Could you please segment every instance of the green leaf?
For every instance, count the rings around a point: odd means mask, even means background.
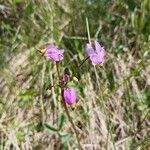
[[[57,129],[61,130],[66,120],[65,115],[62,113],[59,118],[59,128]]]
[[[70,138],[69,134],[61,132],[58,132],[59,137],[60,137],[62,142],[64,146],[64,150],[68,150],[69,148],[68,149],[68,144],[67,144],[70,139]]]
[[[58,129],[46,123],[42,126],[44,126],[44,128],[48,129],[50,131],[57,132],[58,130]]]
[[[67,86],[70,87],[77,87],[77,84],[73,81],[71,81],[67,83]]]
[[[61,138],[65,138],[68,137],[68,133],[60,132],[58,132],[58,134]]]

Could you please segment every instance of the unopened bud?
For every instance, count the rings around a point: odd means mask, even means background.
[[[73,81],[76,81],[74,82],[79,83],[79,80],[75,77],[73,77]]]

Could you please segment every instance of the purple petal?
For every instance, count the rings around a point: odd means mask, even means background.
[[[99,65],[103,63],[103,60],[99,55],[95,54],[90,56],[90,60],[91,60],[93,65]]]
[[[55,48],[56,47],[52,44],[49,44],[47,47],[47,49]]]
[[[95,46],[97,54],[101,56],[102,57],[104,57],[105,53],[105,51],[103,47],[101,47],[101,46],[96,40],[95,42]]]
[[[70,79],[70,75],[69,74],[65,74],[62,76],[62,80],[65,82],[68,82]]]
[[[86,44],[86,51],[89,56],[90,56],[90,55],[95,53],[93,48],[90,44]]]
[[[63,55],[59,53],[50,53],[52,54],[47,54],[47,58],[54,61],[59,61],[63,60]]]
[[[65,88],[64,91],[63,95],[64,97],[65,102],[69,105],[71,105],[75,103],[76,101],[76,93],[74,89],[72,88]]]
[[[59,53],[62,54],[64,53],[64,50],[59,50]]]
[[[54,61],[59,61],[63,60],[63,56],[64,50],[59,50],[55,47],[53,45],[49,45],[46,49],[45,55],[47,58],[48,59]]]
[[[46,49],[47,54],[48,53],[52,52],[56,52],[58,49],[53,45],[48,45]]]

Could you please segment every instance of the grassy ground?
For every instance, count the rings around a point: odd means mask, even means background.
[[[7,149],[24,150],[32,149],[39,150],[58,150],[67,149],[72,150],[77,149],[77,142],[70,123],[65,115],[61,102],[60,90],[56,88],[49,89],[49,85],[57,82],[56,67],[53,63],[47,61],[35,50],[48,43],[53,43],[65,51],[65,56],[64,60],[61,64],[61,72],[67,67],[79,80],[79,85],[77,86],[78,96],[78,102],[75,110],[68,108],[79,133],[82,146],[85,150],[129,150],[148,150],[150,146],[150,54],[150,0],[130,0],[125,1],[117,0],[51,0],[1,0],[0,5],[0,94],[0,150],[9,150]],[[86,57],[85,48],[85,44],[88,42],[86,24],[86,17],[88,17],[91,39],[96,39],[105,47],[106,51],[105,63],[103,67],[93,67],[90,61],[86,62],[79,71],[77,65]],[[56,128],[63,117],[65,121],[60,134],[68,134],[65,136],[60,136],[52,127],[50,132],[42,126],[46,123]]]

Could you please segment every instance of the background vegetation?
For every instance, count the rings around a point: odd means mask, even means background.
[[[63,70],[66,66],[70,69],[71,73],[76,75],[80,81],[77,87],[78,95],[78,101],[76,109],[74,111],[69,108],[72,117],[80,134],[81,142],[84,149],[88,150],[115,149],[117,150],[140,149],[144,150],[150,148],[150,117],[149,113],[150,107],[150,0],[52,0],[0,0],[0,149],[17,149],[15,150],[24,149],[47,150],[76,149],[77,143],[69,122],[65,116],[63,108],[61,105],[60,89],[53,89],[49,90],[49,85],[57,82],[56,73],[56,68],[54,64],[45,60],[36,50],[38,48],[48,43],[52,43],[65,50],[65,60],[61,63]],[[88,60],[79,72],[77,66],[86,56],[85,49],[85,45],[88,41],[87,36],[86,23],[85,18],[88,17],[90,29],[91,38],[96,39],[106,48],[106,57],[104,67],[100,67],[94,68]],[[49,124],[50,132],[44,128],[43,123]],[[60,124],[61,132],[54,131]]]

